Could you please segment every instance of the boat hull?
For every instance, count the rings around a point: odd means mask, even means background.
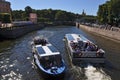
[[[38,64],[38,61],[34,56],[34,58],[33,62],[35,67],[36,67],[37,71],[38,69],[42,75],[45,79],[54,78],[54,79],[59,78],[62,79],[60,78],[64,78],[65,70],[65,65],[63,71],[61,73],[55,74],[51,74],[48,72],[43,70],[42,66],[41,66],[39,62]],[[59,79],[57,79],[57,80],[58,80]]]

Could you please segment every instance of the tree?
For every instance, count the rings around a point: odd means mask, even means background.
[[[38,18],[38,21],[43,22],[53,22],[57,20],[60,21],[75,21],[76,17],[77,19],[76,14],[69,12],[64,11],[62,10],[58,10],[46,9],[38,10],[32,9],[32,12],[36,13]],[[26,14],[29,14],[31,11],[31,7],[29,11],[28,7],[24,7],[26,8],[26,11],[18,10],[13,10],[12,13],[13,20],[25,20],[29,18],[29,15]]]
[[[22,20],[26,20],[26,16],[25,11],[19,10],[16,10],[12,11],[12,16],[13,20],[19,21]]]
[[[111,9],[112,7],[113,20],[113,22],[117,27],[120,22],[120,0],[111,0],[112,5]]]
[[[101,23],[105,23],[103,24],[108,23],[108,9],[106,4],[102,4],[104,5],[100,5],[99,8],[97,15],[98,15],[98,21]]]
[[[0,21],[3,23],[10,23],[11,22],[10,15],[11,14],[5,13],[0,13]]]
[[[26,6],[25,9],[26,16],[29,17],[29,14],[32,13],[32,8],[30,6]]]
[[[98,11],[97,16],[98,20],[100,23],[104,23],[105,24],[106,23],[111,25],[115,25],[118,26],[120,22],[120,0],[112,0],[108,1],[104,4],[100,5]]]
[[[67,19],[66,13],[62,11],[58,11],[55,15],[55,20],[60,21],[66,21]]]

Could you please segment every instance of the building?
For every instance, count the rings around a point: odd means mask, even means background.
[[[2,23],[10,23],[12,19],[11,16],[11,3],[5,0],[0,0],[0,27]]]
[[[4,0],[0,0],[0,13],[10,13],[11,15],[11,7],[9,6],[11,6],[10,2]]]
[[[82,16],[86,16],[86,14],[83,8]]]
[[[35,13],[30,13],[30,17],[29,18],[31,22],[36,23],[37,23],[37,14]]]

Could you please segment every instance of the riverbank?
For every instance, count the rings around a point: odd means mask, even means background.
[[[0,28],[0,37],[3,38],[10,39],[14,39],[19,37],[25,35],[25,34],[35,30],[38,30],[44,28],[44,25],[42,24],[29,24],[31,25],[20,26],[16,27],[12,27]]]
[[[115,31],[111,29],[105,29],[101,28],[93,27],[88,26],[79,24],[78,28],[80,28],[84,30],[85,31],[89,32],[93,34],[98,35],[111,40],[117,42],[119,42],[120,44],[120,34],[119,36],[120,32],[120,31]]]
[[[75,26],[75,23],[72,21],[54,21],[56,22],[46,23],[45,22],[45,26]]]

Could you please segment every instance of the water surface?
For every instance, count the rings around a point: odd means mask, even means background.
[[[0,80],[44,80],[44,79],[39,72],[39,70],[34,69],[33,66],[32,61],[33,59],[31,51],[31,42],[35,36],[43,36],[47,38],[49,42],[53,44],[61,53],[65,61],[67,69],[66,70],[65,78],[60,80],[119,80],[120,78],[120,43],[116,43],[107,39],[105,39],[99,36],[93,35],[86,33],[83,31],[78,29],[74,26],[60,26],[58,27],[47,27],[41,30],[35,31],[28,34],[22,37],[15,40],[5,40],[0,42]],[[81,34],[87,38],[95,43],[106,51],[106,65],[105,63],[104,67],[98,66],[96,67],[91,64],[87,64],[85,67],[77,66],[72,65],[63,41],[64,35],[68,33],[77,33]]]

